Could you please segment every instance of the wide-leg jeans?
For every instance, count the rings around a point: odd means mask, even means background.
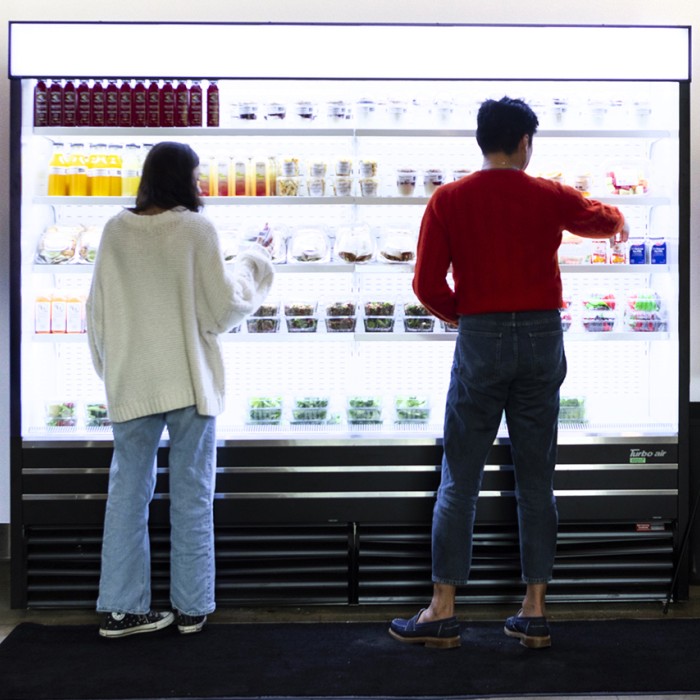
[[[558,516],[553,489],[553,476],[556,463],[559,391],[567,370],[560,316],[557,310],[461,316],[447,398],[444,428],[444,451],[440,483],[433,515],[432,544],[432,578],[435,583],[462,585],[467,583],[471,567],[473,532],[477,504],[485,462],[496,437],[504,412],[509,434],[515,473],[515,484],[520,540],[522,579],[527,583],[545,583],[551,580],[556,544]]]
[[[113,424],[114,449],[110,472],[102,551],[102,563],[97,610],[101,612],[115,612],[141,614],[149,612],[151,604],[151,575],[148,525],[149,505],[153,497],[156,483],[156,454],[165,426],[169,434],[169,485],[171,540],[170,563],[170,594],[172,607],[187,615],[205,615],[215,610],[215,578],[213,512],[215,477],[215,418],[198,414],[193,406]]]

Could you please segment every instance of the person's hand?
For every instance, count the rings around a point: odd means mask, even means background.
[[[625,221],[621,230],[612,237],[612,242],[618,242],[622,243],[628,241],[630,230],[627,221]]]

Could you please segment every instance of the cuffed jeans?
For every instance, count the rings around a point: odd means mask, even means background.
[[[495,440],[504,410],[508,428],[514,465],[519,528],[522,577],[526,583],[545,583],[551,580],[556,544],[558,517],[553,490],[553,477],[556,460],[560,387],[566,375],[566,362],[560,316],[558,310],[461,316],[446,404],[444,431],[444,451],[440,484],[433,515],[432,544],[432,576],[435,583],[463,585],[468,581],[471,565],[473,530],[477,503],[486,458]]]
[[[170,594],[172,607],[187,615],[205,615],[215,610],[214,590],[215,577],[213,519],[213,502],[215,478],[215,418],[199,415],[193,406],[181,409],[113,424],[114,450],[110,471],[102,551],[102,563],[97,610],[101,612],[115,612],[141,614],[149,611],[151,603],[151,581],[148,515],[156,484],[156,455],[163,430],[167,426],[170,440],[169,459],[169,484],[171,541],[170,564]]]

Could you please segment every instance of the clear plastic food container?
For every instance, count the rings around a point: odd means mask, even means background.
[[[351,301],[338,301],[326,305],[325,313],[326,313],[325,324],[327,332],[354,332],[356,325],[356,304]]]
[[[317,161],[310,161],[308,164],[308,173],[309,177],[316,178],[325,178],[327,174],[328,168],[328,164],[324,161],[315,160]]]
[[[563,304],[560,310],[560,314],[562,329],[565,332],[569,330],[571,326],[573,321],[572,312],[572,299],[566,296],[563,300]]]
[[[304,228],[296,231],[292,236],[289,246],[288,258],[290,262],[302,262],[306,263],[321,262],[327,262],[329,258],[329,245],[327,237],[323,230],[315,228]]]
[[[379,250],[379,256],[382,261],[392,263],[405,263],[412,262],[416,256],[417,235],[407,229],[397,228],[389,228],[384,231],[380,237]]]
[[[255,102],[242,102],[238,104],[238,118],[245,121],[250,121],[257,120],[258,116],[259,105]]]
[[[561,397],[560,401],[559,422],[569,423],[574,422],[586,422],[586,416],[585,397]]]
[[[330,402],[328,397],[309,396],[295,397],[292,408],[292,422],[297,423],[307,423],[316,424],[324,422],[328,419],[329,404]]]
[[[444,183],[444,172],[442,169],[432,168],[424,171],[423,178],[424,191],[426,196],[430,196],[438,187]]]
[[[326,112],[328,120],[332,123],[344,122],[352,118],[352,106],[348,103],[339,99],[338,101],[329,101],[326,106]]]
[[[111,425],[111,421],[108,416],[107,404],[104,402],[90,402],[85,404],[85,423],[86,427],[106,427]]]
[[[265,104],[265,119],[272,121],[280,121],[286,118],[286,106],[284,103],[276,102],[270,102]]]
[[[310,197],[321,197],[325,196],[326,190],[326,181],[325,177],[308,177],[306,181],[307,185],[307,192]]]
[[[285,304],[284,311],[288,332],[293,333],[316,332],[318,324],[316,313],[317,306],[316,302],[300,302]]]
[[[412,196],[415,192],[417,174],[416,170],[408,168],[401,168],[396,171],[396,180],[398,193],[402,196]]]
[[[378,164],[376,160],[368,159],[361,159],[358,164],[359,172],[360,177],[365,178],[373,178],[377,176],[378,170]]]
[[[364,327],[366,332],[392,332],[394,328],[395,318],[394,320],[395,304],[393,301],[385,301],[366,301],[363,306],[364,314]]]
[[[371,178],[360,178],[359,180],[360,192],[363,197],[373,197],[378,195],[378,191],[379,183],[377,178],[369,177]]]
[[[616,303],[615,298],[613,294],[592,294],[583,300],[583,310],[582,323],[585,330],[589,332],[610,332],[614,330],[616,319],[616,313],[615,309]]]
[[[258,396],[248,398],[248,418],[250,423],[259,424],[278,424],[282,421],[283,407],[283,401],[281,397],[274,397]]]
[[[333,180],[333,190],[335,196],[344,197],[352,196],[353,190],[353,178],[349,176],[336,176]]]
[[[297,101],[294,106],[294,112],[296,117],[303,122],[310,122],[316,119],[317,113],[317,104],[310,101]]]
[[[668,315],[660,296],[652,290],[644,289],[629,295],[626,300],[624,312],[624,322],[627,329],[634,332],[657,332],[666,331],[668,327]]]
[[[45,404],[45,426],[51,428],[56,427],[75,427],[77,423],[77,409],[75,401],[50,401]]]
[[[382,402],[380,398],[371,396],[354,396],[348,398],[346,412],[347,410],[347,422],[350,424],[377,424],[382,423]]]
[[[423,305],[417,302],[408,302],[404,304],[404,330],[407,332],[432,332],[434,328],[435,319]]]
[[[289,176],[278,176],[276,180],[276,192],[277,196],[282,196],[295,197],[303,194],[302,185],[303,181],[301,177]]]
[[[270,303],[260,306],[246,321],[247,329],[249,333],[276,333],[279,329],[280,320],[279,313],[279,304]]]
[[[335,162],[335,175],[340,176],[348,176],[352,175],[352,168],[353,164],[351,159],[347,158],[338,158]]]
[[[407,395],[405,396],[397,396],[394,403],[395,417],[395,422],[408,423],[427,423],[430,418],[431,407],[429,398],[424,396]]]
[[[364,226],[355,226],[351,227],[343,227],[338,230],[335,245],[335,257],[347,263],[351,263],[360,264],[369,262],[373,259],[375,247],[375,242],[368,227]]]
[[[288,156],[283,158],[279,162],[279,175],[287,177],[292,177],[299,176],[301,173],[300,158]]]

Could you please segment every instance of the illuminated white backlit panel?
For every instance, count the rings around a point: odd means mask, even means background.
[[[508,79],[687,80],[689,76],[689,27],[529,26],[286,24],[69,23],[15,22],[10,23],[10,73],[11,77],[82,76],[114,76],[116,68],[123,77],[232,77],[261,79],[273,77],[352,79]],[[210,52],[190,49],[204,46],[222,48],[233,59],[212,64]],[[120,53],[117,63],[106,47],[132,46],[141,50]],[[287,47],[290,60],[280,61]],[[57,37],[62,50],[55,50]]]

